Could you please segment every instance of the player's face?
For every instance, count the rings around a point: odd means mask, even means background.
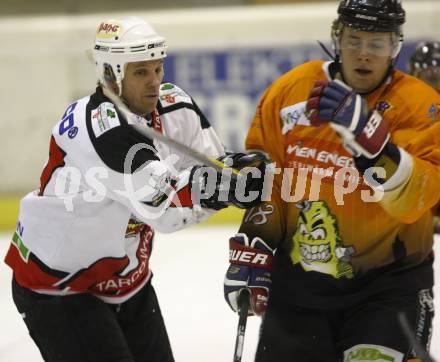
[[[157,60],[145,61],[129,63],[126,66],[124,79],[122,81],[122,97],[128,105],[131,111],[137,114],[144,116],[154,111],[159,97],[159,88],[164,76],[163,63],[163,59]]]
[[[345,26],[341,34],[340,43],[342,70],[345,81],[356,91],[360,93],[367,93],[377,87],[384,77],[389,67],[394,49],[393,38],[394,34],[385,32],[367,32],[361,31]]]
[[[435,89],[440,93],[440,66],[435,67],[433,66],[429,66],[429,67],[417,70],[414,75],[428,84]]]

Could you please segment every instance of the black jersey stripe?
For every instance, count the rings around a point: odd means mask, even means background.
[[[120,122],[120,126],[115,127],[96,137],[93,130],[91,116],[92,110],[98,108],[100,104],[111,101],[103,95],[101,88],[99,86],[95,93],[91,96],[86,108],[86,123],[89,136],[95,150],[98,155],[105,165],[111,169],[120,173],[124,173],[124,168],[125,160],[131,148],[139,143],[144,145],[141,149],[137,151],[133,159],[130,172],[132,173],[148,161],[155,160],[159,160],[152,140],[146,138],[129,125],[124,116],[115,108]]]
[[[69,275],[67,274],[69,273],[62,271],[53,269],[49,267],[40,260],[36,255],[31,252],[29,254],[29,259],[38,266],[39,269],[46,274],[59,279],[62,279]]]
[[[159,114],[160,115],[161,115],[175,111],[183,108],[187,108],[195,111],[194,105],[190,103],[182,102],[176,103],[169,106],[163,107],[161,103],[159,102],[158,101],[157,107]]]

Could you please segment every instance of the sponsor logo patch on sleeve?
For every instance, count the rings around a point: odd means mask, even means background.
[[[439,121],[440,117],[440,104],[434,104],[436,103],[432,104],[428,111],[428,117],[431,119],[432,123],[435,123]]]
[[[165,107],[181,102],[188,103],[192,103],[190,96],[181,89],[173,84],[169,83],[166,83],[161,85],[160,92],[160,100],[163,107]]]
[[[281,109],[280,114],[283,124],[282,133],[285,134],[289,131],[293,129],[297,125],[310,126],[310,122],[308,118],[304,115],[306,105],[306,101],[304,101]]]
[[[376,109],[382,116],[390,110],[394,108],[394,107],[389,101],[383,100],[379,100],[376,105]]]
[[[109,102],[101,103],[98,108],[91,110],[91,122],[94,133],[97,138],[109,130],[120,125],[121,124],[113,104]]]

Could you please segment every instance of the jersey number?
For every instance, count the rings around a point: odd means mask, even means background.
[[[68,107],[63,116],[59,126],[59,134],[62,135],[71,128],[73,127],[74,123],[74,114],[73,112],[78,102],[74,102]]]

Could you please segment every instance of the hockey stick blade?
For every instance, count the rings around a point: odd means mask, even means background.
[[[222,162],[214,158],[209,157],[203,154],[160,133],[149,127],[141,127],[140,125],[134,124],[129,120],[133,117],[138,117],[132,113],[119,97],[107,86],[103,85],[102,87],[104,95],[111,100],[113,104],[117,107],[120,112],[126,119],[129,124],[141,135],[149,139],[156,139],[172,147],[190,157],[198,161],[203,165],[213,167],[216,171],[221,172],[227,168],[232,170],[232,175],[239,176],[241,175],[238,170],[228,167]]]
[[[415,335],[415,334],[410,327],[408,322],[407,319],[403,313],[399,313],[398,316],[398,320],[408,340],[412,345],[417,355],[417,357],[421,359],[421,361],[426,362],[436,362],[425,350],[421,344],[417,339]]]
[[[241,362],[242,355],[243,351],[245,334],[247,320],[249,307],[249,301],[250,295],[249,291],[245,289],[240,293],[239,298],[238,304],[239,308],[239,320],[237,330],[236,341],[235,346],[234,357],[233,362]]]

